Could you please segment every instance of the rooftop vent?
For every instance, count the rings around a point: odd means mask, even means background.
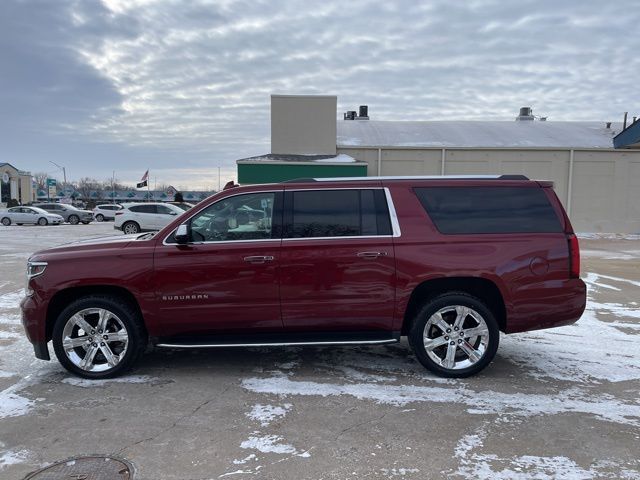
[[[344,120],[369,120],[368,111],[368,105],[361,105],[358,112],[354,111],[348,111],[344,113]]]
[[[368,112],[368,106],[366,105],[363,105],[359,106],[359,116],[356,118],[359,120],[367,120],[369,119]]]
[[[519,113],[520,114],[516,117],[516,121],[532,121],[534,120],[534,116],[532,112],[532,108],[530,107],[521,107]]]

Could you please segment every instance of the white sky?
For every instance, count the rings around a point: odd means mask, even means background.
[[[640,11],[633,0],[615,2],[538,0],[506,1],[363,1],[337,2],[277,1],[78,0],[3,0],[0,4],[0,133],[0,160],[32,172],[57,170],[48,161],[66,166],[68,178],[110,178],[114,169],[119,180],[133,183],[150,167],[152,179],[182,188],[217,188],[217,166],[222,167],[223,182],[235,176],[235,159],[269,152],[269,94],[338,94],[338,113],[368,103],[372,118],[383,120],[513,119],[520,106],[532,105],[535,113],[556,120],[620,121],[624,111],[639,114],[637,88]]]

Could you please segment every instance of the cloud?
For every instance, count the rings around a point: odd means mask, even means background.
[[[640,69],[637,53],[640,42],[634,34],[640,15],[632,0],[612,3],[539,1],[503,2],[484,0],[461,2],[367,1],[309,3],[305,1],[201,1],[105,0],[101,2],[68,1],[64,2],[8,1],[0,4],[1,61],[10,68],[0,81],[2,106],[1,123],[20,138],[51,143],[54,162],[69,151],[108,160],[110,150],[113,160],[107,165],[68,158],[79,178],[97,171],[125,168],[138,161],[160,170],[210,168],[217,184],[217,163],[233,168],[233,159],[268,152],[270,93],[338,94],[340,111],[368,103],[372,119],[513,119],[521,105],[532,105],[535,112],[555,120],[618,120],[637,98],[632,75]],[[35,150],[15,140],[8,151],[36,164],[43,161]]]

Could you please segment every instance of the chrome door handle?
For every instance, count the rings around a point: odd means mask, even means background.
[[[256,264],[262,264],[266,262],[269,262],[274,260],[274,256],[246,256],[248,257],[244,257],[244,261],[249,263]]]
[[[387,252],[367,251],[363,252],[361,252],[357,253],[357,257],[364,258],[373,259],[381,257],[387,256]]]

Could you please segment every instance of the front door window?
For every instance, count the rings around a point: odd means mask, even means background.
[[[208,242],[269,239],[273,238],[273,217],[275,197],[275,193],[271,192],[239,195],[226,198],[213,204],[192,218],[191,223],[191,234],[193,242]]]

